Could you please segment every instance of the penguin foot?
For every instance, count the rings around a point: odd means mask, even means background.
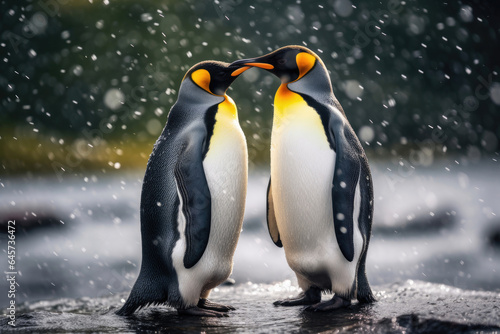
[[[197,306],[202,309],[212,310],[214,311],[223,312],[227,312],[231,310],[236,310],[233,306],[214,303],[208,300],[209,299],[200,298]]]
[[[297,297],[283,300],[280,300],[273,303],[276,306],[291,306],[306,305],[310,305],[318,303],[321,301],[321,290],[314,287],[312,287],[304,292],[300,293]]]
[[[318,312],[324,312],[331,311],[343,308],[348,306],[351,305],[351,301],[342,298],[337,296],[334,296],[331,300],[324,302],[311,305],[306,308],[305,307],[305,311]]]
[[[187,308],[183,309],[177,309],[179,315],[188,316],[210,317],[227,317],[229,316],[225,313],[207,309],[200,308],[197,306]]]

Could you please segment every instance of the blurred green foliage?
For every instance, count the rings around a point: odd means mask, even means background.
[[[411,154],[415,151],[423,157],[452,154],[466,160],[478,160],[483,154],[496,154],[500,137],[499,28],[497,3],[474,1],[389,1],[352,3],[348,0],[320,1],[257,1],[229,0],[203,1],[129,1],[65,0],[9,1],[1,0],[0,5],[0,165],[0,173],[8,175],[25,171],[67,173],[79,172],[89,169],[143,168],[177,95],[178,88],[186,70],[199,61],[213,59],[230,62],[243,57],[257,56],[288,44],[306,45],[321,56],[330,72],[335,93],[372,158],[394,156],[412,160]],[[273,97],[279,81],[267,73],[254,69],[246,73],[234,83],[229,92],[238,105],[241,125],[247,135],[251,164],[268,163],[268,157]]]

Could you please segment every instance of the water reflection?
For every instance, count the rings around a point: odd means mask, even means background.
[[[332,326],[339,330],[355,330],[360,327],[360,323],[365,328],[370,326],[374,321],[371,310],[374,305],[363,305],[355,304],[345,309],[341,309],[335,312],[325,313],[302,311],[300,313],[300,332],[313,332],[318,333],[327,330],[332,330]]]

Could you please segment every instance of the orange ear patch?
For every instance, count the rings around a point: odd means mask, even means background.
[[[312,55],[308,53],[304,52],[302,52],[296,55],[296,61],[299,71],[299,77],[295,80],[299,80],[301,78],[310,71],[313,67],[316,61],[316,58]]]
[[[200,69],[195,71],[191,74],[191,78],[199,87],[212,94],[209,87],[211,78],[210,74],[207,70],[203,69]]]

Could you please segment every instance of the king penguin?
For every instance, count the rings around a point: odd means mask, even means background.
[[[233,257],[242,226],[247,184],[247,149],[245,137],[239,124],[236,105],[226,93],[227,88],[236,78],[235,70],[241,73],[246,69],[215,61],[205,61],[195,65],[186,73],[180,87],[177,100],[170,111],[166,125],[155,144],[147,165],[142,188],[140,212],[142,245],[142,262],[140,272],[127,301],[116,314],[121,315],[130,315],[138,309],[153,304],[166,304],[176,308],[179,314],[203,316],[226,316],[226,312],[235,308],[211,302],[207,299],[212,289],[226,280],[232,272]]]
[[[373,211],[373,189],[370,171],[366,155],[341,106],[334,95],[328,72],[322,60],[311,50],[300,46],[286,46],[261,57],[236,61],[231,65],[259,67],[267,70],[282,80],[275,96],[273,123],[271,138],[271,173],[267,197],[267,222],[270,235],[276,246],[284,248],[287,262],[296,275],[303,292],[296,298],[278,301],[273,304],[285,306],[309,305],[306,309],[312,311],[329,311],[348,306],[355,297],[363,304],[375,301],[366,276],[365,265],[371,230]],[[321,302],[321,291],[334,292],[332,300]]]

